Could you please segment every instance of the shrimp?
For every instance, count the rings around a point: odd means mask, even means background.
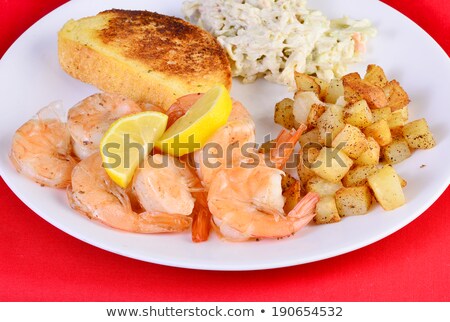
[[[352,35],[352,39],[354,42],[354,50],[356,54],[362,54],[366,52],[366,46],[363,40],[362,39],[361,33],[357,32],[356,32]]]
[[[12,145],[10,155],[10,159],[18,172],[30,178],[41,185],[58,188],[64,188],[70,184],[72,168],[78,163],[71,155],[71,150],[70,135],[67,129],[66,124],[61,121],[57,110],[61,108],[61,103],[56,102],[40,110],[34,119],[29,120],[16,131],[12,141]]]
[[[71,108],[68,113],[68,128],[71,135],[75,155],[82,159],[87,157],[99,149],[100,141],[104,134],[113,122],[122,117],[131,114],[137,113],[142,111],[141,107],[135,102],[120,95],[104,93],[97,93],[86,98]]]
[[[99,153],[95,153],[83,160],[73,169],[72,178],[72,185],[68,188],[67,193],[70,205],[74,209],[90,218],[101,222],[114,228],[137,233],[156,233],[179,232],[183,231],[189,228],[191,224],[191,218],[183,214],[177,214],[153,211],[135,212],[132,207],[130,199],[125,190],[118,186],[111,180],[102,166],[102,161]]]
[[[285,201],[282,193],[281,180],[284,173],[281,169],[294,148],[290,147],[280,156],[280,147],[282,142],[291,143],[295,142],[306,127],[302,126],[297,131],[288,133],[283,130],[277,138],[275,153],[270,155],[271,161],[275,161],[275,167],[268,166],[264,159],[264,155],[259,154],[257,159],[253,159],[252,165],[243,160],[240,166],[221,169],[216,175],[209,188],[208,199],[208,205],[213,217],[215,228],[221,236],[231,240],[238,241],[261,238],[278,238],[290,236],[305,226],[315,216],[315,207],[319,199],[317,193],[309,193],[299,201],[297,205],[286,214],[283,209]]]

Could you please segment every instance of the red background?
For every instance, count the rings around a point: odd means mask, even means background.
[[[142,262],[113,254],[91,246],[60,231],[29,210],[0,179],[0,300],[7,301],[231,301],[406,301],[414,300],[433,301],[450,300],[450,253],[448,249],[450,242],[449,208],[450,204],[450,188],[445,192],[434,205],[416,220],[391,236],[364,248],[344,255],[314,263],[281,269],[251,272],[225,272],[201,271],[173,268]],[[35,1],[31,0],[0,0],[0,56],[30,26],[44,15],[66,1],[62,0]],[[445,0],[411,1],[387,0],[384,1],[408,16],[428,32],[449,54],[450,50],[450,2]]]

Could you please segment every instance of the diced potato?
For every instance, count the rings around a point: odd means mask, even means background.
[[[293,185],[298,181],[293,176],[288,173],[285,173],[285,174],[282,178],[281,184],[283,193],[290,189],[292,185]]]
[[[315,176],[316,175],[314,171],[310,168],[314,165],[316,159],[319,154],[320,150],[314,148],[310,148],[305,150],[302,149],[302,157],[299,158],[299,163],[297,166],[297,171],[301,184],[305,187],[309,179]]]
[[[391,143],[387,145],[382,148],[382,155],[385,161],[390,164],[395,164],[400,162],[410,157],[411,156],[411,152],[408,145],[407,141],[402,138],[394,139]]]
[[[408,95],[396,80],[392,80],[382,88],[388,100],[387,104],[386,106],[390,108],[393,112],[404,107],[408,105],[410,101]]]
[[[386,96],[381,88],[374,85],[364,80],[353,78],[343,78],[343,82],[345,99],[348,103],[352,104],[357,102],[363,99],[367,102],[368,106],[372,109],[381,108],[387,105],[387,100]]]
[[[263,143],[262,143],[258,150],[258,153],[265,154],[271,153],[270,152],[272,148],[273,150],[276,146],[276,140],[274,139]]]
[[[346,82],[358,81],[361,80],[361,76],[357,72],[353,72],[348,74],[347,74],[342,77],[342,80]]]
[[[393,112],[392,112],[387,121],[391,130],[391,133],[395,134],[402,135],[402,129],[403,127],[406,123],[408,119],[408,109],[406,105],[405,107],[404,107]]]
[[[298,128],[298,124],[295,119],[295,117],[293,113],[293,108],[294,102],[292,99],[286,98],[276,104],[274,114],[274,122],[286,128],[287,129]]]
[[[317,84],[319,85],[320,89],[319,98],[323,101],[324,101],[327,94],[328,86],[329,86],[328,82],[322,79],[315,77],[312,76],[312,77]]]
[[[436,143],[432,134],[425,119],[423,117],[422,119],[416,120],[406,124],[402,129],[403,135],[407,142],[410,147],[416,149],[429,149],[435,146]]]
[[[324,103],[320,101],[316,94],[313,92],[309,92],[297,91],[294,95],[294,101],[293,112],[296,122],[306,124],[308,116],[310,112],[311,108],[314,104],[325,105]]]
[[[298,90],[306,92],[314,92],[318,97],[320,94],[320,87],[316,82],[313,77],[310,76],[306,74],[295,72],[294,76],[295,78],[296,85]]]
[[[339,222],[341,220],[336,206],[336,202],[334,196],[324,196],[326,197],[321,197],[319,201],[316,205],[316,214],[313,220],[317,224],[323,224]]]
[[[388,107],[383,107],[385,108],[381,108],[372,110],[373,122],[377,122],[381,120],[388,120],[391,114],[391,109]]]
[[[366,165],[376,165],[379,163],[380,155],[380,147],[376,140],[373,138],[369,136],[368,138],[367,136],[368,149],[365,150],[354,162],[354,164],[359,166]]]
[[[336,136],[345,126],[343,119],[343,107],[335,105],[330,105],[320,117],[317,122],[317,126],[319,130],[320,137],[322,142],[324,142],[326,146],[330,147],[333,140]]]
[[[366,185],[367,181],[367,178],[378,171],[378,166],[376,165],[366,165],[364,166],[359,166],[355,167],[348,171],[348,172],[342,180],[342,182],[345,187],[349,187]]]
[[[364,128],[373,123],[373,117],[372,113],[365,100],[362,100],[349,105],[344,108],[344,123],[350,124],[359,128]]]
[[[312,148],[310,147],[317,148],[319,151],[322,147],[322,142],[320,137],[319,130],[318,128],[315,128],[301,135],[299,139],[299,142],[302,148]]]
[[[392,166],[386,165],[376,173],[368,177],[368,183],[374,194],[376,199],[381,206],[386,210],[392,210],[397,208],[405,204],[406,200],[401,186],[401,182],[396,172]]]
[[[335,104],[339,98],[344,96],[344,89],[342,80],[338,79],[332,79],[329,84],[325,98],[325,103]]]
[[[334,196],[335,192],[344,186],[342,184],[341,182],[331,182],[324,179],[318,176],[315,176],[308,180],[306,187],[306,191],[309,192],[314,192],[318,193],[321,198],[325,196]]]
[[[318,126],[317,125],[318,120],[323,113],[324,113],[326,109],[325,105],[317,104],[313,104],[311,107],[307,120],[306,124],[310,130]]]
[[[359,128],[349,124],[346,124],[344,128],[335,138],[332,143],[332,147],[337,148],[341,147],[342,151],[346,154],[353,159],[357,159],[368,147],[368,143],[366,138]]]
[[[299,181],[298,180],[294,180],[294,182],[287,190],[282,193],[285,198],[284,210],[287,214],[289,212],[297,205],[301,198],[301,186]]]
[[[371,64],[372,65],[368,65],[364,79],[373,85],[383,88],[388,82],[387,78],[382,68],[379,66]]]
[[[333,148],[325,147],[321,149],[313,167],[311,169],[315,174],[321,177],[326,180],[337,183],[342,179],[351,167],[353,163],[352,159],[343,152]]]
[[[364,185],[356,187],[342,188],[336,192],[335,200],[339,215],[342,217],[344,216],[361,215],[368,213],[370,207],[372,202],[372,196],[368,187]]]
[[[374,123],[365,128],[364,131],[365,135],[368,136],[373,137],[377,142],[380,146],[384,146],[392,142],[392,136],[390,131],[389,126],[386,120],[381,120],[379,121]]]

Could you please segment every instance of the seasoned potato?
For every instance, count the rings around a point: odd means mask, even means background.
[[[298,181],[293,176],[288,173],[285,173],[285,174],[282,178],[281,184],[283,193],[290,189],[292,185],[293,185]]]
[[[315,161],[319,154],[320,150],[318,149],[312,148],[308,148],[310,149],[302,150],[302,156],[299,160],[299,164],[297,166],[297,171],[301,184],[305,187],[309,179],[315,176],[316,175],[314,171],[310,168],[314,165]]]
[[[381,206],[386,210],[392,210],[397,208],[405,204],[406,200],[401,186],[401,182],[396,172],[392,166],[386,165],[374,174],[368,177],[368,183],[373,192],[376,199]]]
[[[344,152],[331,148],[325,147],[321,149],[313,167],[311,169],[315,174],[321,177],[326,180],[337,183],[343,178],[350,168],[352,166],[353,162],[351,158],[347,156]]]
[[[274,122],[286,128],[287,129],[298,128],[298,124],[295,119],[295,117],[293,113],[293,108],[294,102],[292,99],[286,98],[276,104],[274,114]]]
[[[387,163],[391,164],[395,164],[400,162],[410,157],[411,156],[411,152],[409,148],[408,144],[406,140],[402,138],[396,138],[389,144],[383,147],[381,151],[382,156]]]
[[[339,215],[342,217],[344,216],[361,215],[368,213],[370,207],[372,202],[372,196],[368,187],[364,185],[356,187],[342,188],[336,192],[335,200]]]
[[[372,113],[365,100],[361,100],[352,104],[350,104],[344,108],[344,123],[350,124],[359,128],[364,128],[373,123],[373,117]]]
[[[365,76],[364,75],[364,80],[367,81],[373,85],[383,88],[388,82],[387,78],[382,68],[379,66],[371,64],[372,65],[368,65]]]
[[[436,143],[432,134],[429,129],[428,125],[425,119],[423,117],[422,119],[416,120],[406,124],[402,129],[403,135],[407,142],[410,147],[416,149],[429,149],[435,146]]]
[[[336,136],[345,126],[343,118],[343,107],[335,105],[330,105],[320,117],[317,122],[317,126],[319,130],[319,134],[322,142],[324,142],[326,146],[331,146],[332,141]]]
[[[347,74],[342,77],[342,81],[345,82],[360,81],[361,79],[361,77],[358,72],[355,72]]]
[[[344,89],[342,80],[338,79],[332,79],[330,82],[326,92],[325,101],[327,103],[335,104],[339,98],[344,96]]]
[[[364,80],[353,78],[347,78],[343,77],[344,95],[347,102],[351,104],[355,103],[363,99],[365,100],[371,109],[381,108],[386,106],[387,102],[387,98],[382,89]]]
[[[392,80],[383,87],[383,90],[388,100],[386,106],[390,108],[393,112],[404,107],[408,105],[410,101],[408,95],[396,80]]]
[[[326,109],[325,105],[317,104],[313,104],[310,109],[306,124],[308,127],[308,129],[312,129],[318,126],[317,125],[318,120],[323,113],[324,113]]]
[[[343,152],[353,159],[357,159],[368,147],[368,143],[366,138],[359,128],[349,124],[346,124],[344,128],[335,138],[332,143],[332,147],[337,148],[341,147]]]
[[[357,166],[348,171],[348,172],[342,180],[343,185],[346,187],[361,186],[366,184],[367,182],[367,178],[378,171],[378,166],[376,165],[367,165],[363,166]]]
[[[377,122],[381,120],[386,120],[387,122],[391,114],[391,109],[388,107],[383,107],[385,108],[381,108],[372,110],[373,122]]]
[[[317,224],[323,224],[339,222],[341,220],[336,206],[336,202],[334,196],[325,196],[320,198],[319,202],[316,205],[316,214],[313,220]]]
[[[270,152],[270,150],[275,148],[276,146],[276,140],[274,139],[263,143],[262,143],[258,150],[258,153],[265,154],[271,153]]]
[[[318,127],[313,129],[301,135],[299,139],[299,144],[300,142],[301,147],[308,147],[306,148],[314,147],[320,150],[322,146],[322,141],[320,137],[319,131]]]
[[[315,176],[308,180],[306,187],[306,191],[309,192],[314,192],[318,193],[320,197],[329,196],[334,196],[335,192],[344,186],[342,184],[341,182],[331,182],[324,179],[318,176]]]
[[[371,137],[367,137],[368,149],[365,150],[354,162],[354,164],[359,166],[364,165],[376,165],[379,163],[380,155],[380,147],[379,145],[375,139]]]
[[[318,97],[320,94],[320,87],[316,82],[313,77],[306,74],[295,72],[294,76],[295,78],[296,85],[298,90],[306,92],[314,92]]]
[[[381,120],[379,121],[374,123],[365,128],[364,131],[365,135],[368,136],[373,137],[377,142],[380,146],[384,146],[392,142],[392,136],[390,131],[389,126],[386,120]]]
[[[312,77],[317,84],[318,84],[320,88],[320,92],[318,96],[319,96],[320,100],[324,101],[327,94],[328,86],[329,86],[328,82],[322,79],[315,77],[312,76]]]
[[[299,181],[294,179],[294,183],[285,191],[284,190],[283,195],[285,198],[284,210],[287,214],[289,212],[297,205],[301,198],[301,186]]]

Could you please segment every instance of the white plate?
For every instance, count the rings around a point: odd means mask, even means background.
[[[23,202],[43,218],[58,228],[79,239],[106,250],[126,256],[150,262],[180,267],[222,270],[248,270],[281,267],[321,260],[351,251],[372,243],[400,229],[421,214],[436,200],[449,184],[450,168],[448,159],[450,148],[450,111],[447,106],[450,86],[450,64],[448,56],[423,30],[398,12],[378,1],[330,1],[322,0],[310,1],[310,5],[325,12],[330,18],[348,15],[355,18],[370,18],[380,32],[370,44],[366,62],[383,66],[389,78],[394,78],[400,81],[411,97],[411,119],[426,117],[438,143],[433,150],[415,152],[412,158],[395,167],[408,182],[405,191],[408,203],[396,211],[386,212],[375,206],[368,215],[343,219],[339,224],[307,227],[293,237],[280,240],[267,240],[259,242],[235,243],[223,242],[214,236],[207,243],[195,244],[191,242],[189,234],[165,235],[141,235],[118,231],[92,221],[70,209],[63,191],[42,187],[16,173],[8,158],[11,138],[15,130],[35,113],[40,108],[57,99],[62,99],[67,108],[98,90],[93,87],[82,83],[65,74],[58,65],[56,37],[57,32],[68,19],[94,15],[102,10],[111,8],[144,9],[181,17],[180,2],[176,1],[119,0],[99,1],[70,1],[43,18],[24,33],[6,53],[0,63],[0,91],[2,99],[0,119],[0,168],[3,179]],[[260,143],[265,133],[279,131],[272,121],[273,105],[282,98],[292,96],[284,88],[264,81],[260,81],[251,85],[233,84],[233,96],[242,101],[251,112],[257,124],[257,133]],[[351,69],[364,72],[364,64]]]

